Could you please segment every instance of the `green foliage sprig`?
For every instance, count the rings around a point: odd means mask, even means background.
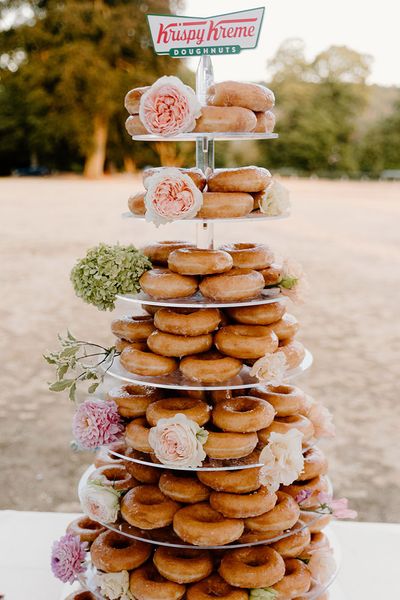
[[[78,340],[68,331],[66,337],[58,336],[61,347],[58,351],[45,354],[44,357],[48,364],[53,365],[56,370],[56,380],[48,385],[51,391],[58,392],[69,390],[69,396],[70,400],[75,401],[77,386],[79,382],[88,381],[92,382],[89,386],[87,392],[92,395],[103,380],[106,373],[112,365],[114,360],[120,353],[116,351],[115,346],[109,348],[90,342]]]
[[[152,267],[152,262],[132,245],[126,246],[100,244],[93,248],[89,249],[85,257],[77,261],[71,272],[71,280],[76,294],[86,302],[94,305],[101,310],[113,310],[115,305],[116,294],[136,293],[140,291],[139,279],[143,273]]]

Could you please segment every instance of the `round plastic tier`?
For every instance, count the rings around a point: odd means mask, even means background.
[[[289,211],[281,215],[275,216],[270,216],[266,215],[259,211],[254,211],[247,215],[242,217],[226,218],[221,218],[205,219],[198,217],[190,219],[178,220],[173,221],[174,224],[179,223],[184,223],[193,222],[198,223],[207,222],[218,223],[242,221],[248,221],[252,222],[259,221],[271,221],[285,219],[289,217],[290,213]],[[145,220],[145,215],[136,215],[130,212],[122,212],[122,218],[127,219],[132,219]]]
[[[235,302],[220,302],[205,298],[198,292],[194,295],[182,298],[174,299],[157,299],[143,292],[135,294],[116,295],[118,300],[144,305],[143,304],[162,307],[191,308],[197,309],[204,308],[229,308],[249,306],[255,306],[284,301],[285,297],[281,292],[279,288],[269,288],[264,290],[261,295],[256,298]]]
[[[243,366],[241,371],[236,377],[221,383],[209,385],[205,385],[185,377],[179,370],[166,376],[150,377],[152,376],[142,376],[131,373],[122,367],[117,357],[110,368],[108,369],[107,374],[118,380],[130,383],[166,389],[183,389],[196,391],[205,390],[205,391],[250,388],[261,384],[258,379],[250,375],[251,368],[247,366]],[[312,365],[313,359],[312,354],[306,350],[304,359],[298,367],[288,370],[285,375],[285,380],[290,380],[300,375]]]
[[[158,142],[194,141],[201,140],[235,141],[241,140],[245,141],[260,140],[276,139],[280,136],[276,133],[226,132],[189,132],[171,136],[160,136],[152,134],[137,135],[131,136],[133,141]]]

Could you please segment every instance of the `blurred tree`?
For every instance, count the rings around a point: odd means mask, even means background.
[[[372,126],[363,138],[360,150],[360,162],[362,170],[370,172],[377,177],[384,169],[391,169],[400,170],[400,96],[392,114]]]
[[[178,8],[177,4],[159,0],[39,0],[33,1],[1,0],[0,20],[5,24],[0,41],[0,129],[10,144],[14,135],[19,148],[21,132],[31,157],[51,159],[51,155],[58,149],[75,162],[84,161],[84,174],[89,177],[96,177],[102,174],[106,158],[108,141],[112,140],[112,162],[121,167],[125,164],[133,168],[132,145],[123,129],[124,120],[123,97],[130,88],[151,83],[162,74],[173,74],[182,69],[182,62],[166,57],[158,58],[151,46],[146,17],[147,12],[167,13]],[[63,160],[57,154],[52,163],[62,166]]]

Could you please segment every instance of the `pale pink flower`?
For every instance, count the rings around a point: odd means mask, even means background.
[[[298,429],[292,429],[284,434],[273,432],[269,435],[268,443],[260,454],[259,461],[263,466],[260,471],[260,480],[272,493],[279,489],[280,484],[289,485],[298,478],[304,467],[304,459],[302,451],[302,443],[303,435]]]
[[[256,377],[260,383],[268,383],[272,385],[280,385],[284,378],[287,368],[287,364],[286,357],[283,352],[278,351],[271,354],[267,354],[256,361],[252,367],[250,374],[252,377]]]
[[[200,467],[206,456],[203,446],[207,439],[208,433],[205,429],[201,427],[195,422],[187,418],[185,415],[178,413],[173,417],[160,419],[155,427],[151,428],[149,434],[149,443],[159,461],[163,464],[178,467]]]
[[[309,498],[312,494],[311,490],[305,489],[303,489],[296,495],[295,500],[298,504],[301,504],[302,503]]]
[[[79,495],[82,511],[94,521],[102,523],[114,523],[117,519],[120,507],[119,500],[121,493],[110,486],[103,486],[101,480],[89,480],[86,485],[79,490]]]
[[[314,430],[314,436],[317,438],[330,438],[335,436],[336,432],[335,427],[333,423],[333,416],[329,409],[321,403],[314,401],[312,401],[308,411],[307,416],[313,424]]]
[[[180,133],[189,132],[193,130],[196,124],[196,119],[201,115],[201,106],[193,90],[184,84],[179,78],[172,76],[164,76],[157,80],[142,96],[140,100],[139,111],[140,120],[148,131],[155,135],[168,136]]]
[[[73,418],[72,428],[73,434],[79,446],[84,449],[94,449],[102,445],[108,444],[117,441],[121,436],[123,431],[123,427],[116,403],[112,401],[105,401],[98,399],[89,398],[81,404],[80,404]]]
[[[85,542],[81,542],[79,537],[72,534],[66,534],[53,543],[51,558],[51,567],[53,575],[65,583],[72,583],[77,579],[78,575],[85,572],[86,568],[85,562],[86,558],[86,552],[88,549],[88,544]]]
[[[293,261],[284,260],[282,267],[282,273],[281,280],[278,285],[279,285],[282,294],[286,296],[295,303],[300,303],[305,301],[309,288],[308,282],[301,265]]]
[[[175,168],[165,168],[157,172],[147,179],[147,191],[145,196],[146,216],[146,220],[154,223],[156,226],[177,220],[194,218],[199,211],[203,203],[203,195],[188,175],[184,174]]]
[[[341,519],[355,519],[357,516],[357,512],[348,508],[348,498],[333,499],[332,495],[327,493],[321,493],[317,496],[322,508],[328,508],[334,517]]]
[[[324,547],[312,553],[307,566],[311,573],[311,575],[314,581],[321,585],[327,584],[332,578],[336,570],[336,563],[331,548],[327,547]]]

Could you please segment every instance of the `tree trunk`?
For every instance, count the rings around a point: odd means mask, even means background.
[[[84,176],[88,178],[99,178],[103,175],[106,156],[106,148],[108,133],[108,120],[102,115],[97,115],[94,117],[92,147],[86,156],[84,170]]]

